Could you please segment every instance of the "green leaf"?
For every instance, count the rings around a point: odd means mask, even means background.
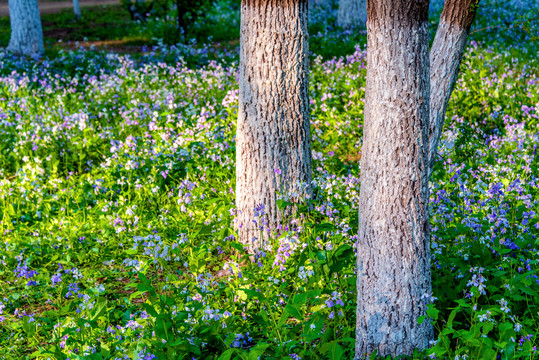
[[[154,307],[150,304],[146,303],[142,303],[142,305],[148,313],[152,316],[156,318],[158,317],[158,313]]]
[[[427,315],[433,319],[433,320],[437,320],[439,315],[440,311],[435,308],[434,305],[430,304],[428,307],[427,311]]]
[[[205,225],[199,230],[198,235],[206,235],[211,234],[212,228],[213,227]]]
[[[533,296],[535,298],[539,297],[537,292],[533,290],[528,287],[524,286],[519,286],[518,289],[524,293],[528,295]]]
[[[131,312],[130,310],[126,310],[123,314],[122,316],[122,320],[125,322],[128,322],[131,318]]]
[[[329,223],[321,223],[323,224],[319,224],[315,225],[315,230],[319,232],[332,231],[336,230],[335,226],[333,224]]]
[[[285,201],[281,199],[280,199],[276,201],[278,209],[284,209],[288,206],[293,205],[291,202]]]
[[[315,298],[321,294],[321,290],[317,289],[313,290],[310,290],[300,294],[295,295],[293,299],[293,303],[297,305],[302,305],[306,304],[309,300]]]
[[[238,289],[236,292],[237,295],[239,299],[240,300],[244,301],[248,299],[248,296],[246,292],[242,289]]]
[[[233,348],[231,348],[222,353],[220,357],[219,356],[219,360],[227,360],[231,359],[232,355],[237,354],[237,349]]]
[[[496,357],[496,351],[495,351],[490,347],[483,347],[481,354],[481,359],[495,359]]]
[[[98,318],[101,314],[105,312],[106,308],[106,303],[107,302],[103,301],[99,303],[98,302],[95,313],[91,316],[90,320],[94,320]]]
[[[248,355],[248,360],[257,360],[259,357],[263,355],[266,350],[270,345],[265,343],[260,343],[251,349]]]
[[[345,266],[351,265],[355,262],[355,258],[353,248],[348,245],[342,245],[336,250],[334,254],[331,258],[330,273],[335,273],[341,271]]]
[[[447,321],[447,326],[451,328],[452,328],[453,324],[453,321],[457,313],[460,308],[461,307],[456,307],[458,308],[453,309],[450,314]]]
[[[285,307],[285,311],[286,311],[296,318],[300,320],[303,320],[304,318],[300,311],[300,309],[296,306],[289,303]]]
[[[232,247],[240,252],[240,254],[246,253],[246,250],[244,249],[244,245],[241,244],[237,242],[230,242],[230,246],[232,246]]]
[[[335,341],[333,342],[332,342],[329,348],[328,354],[330,359],[335,360],[340,360],[342,357],[344,353],[344,352],[342,348],[338,343],[339,342]]]
[[[156,321],[155,329],[156,335],[157,335],[162,339],[164,339],[168,341],[170,340],[169,338],[171,334],[172,326],[170,319],[167,317],[159,316]]]
[[[324,250],[320,251],[319,251],[316,255],[318,259],[322,261],[326,261],[327,259],[327,252]]]
[[[257,315],[253,315],[253,319],[256,323],[260,325],[265,329],[269,326],[269,323],[267,313],[265,310],[261,310],[259,314]]]
[[[250,289],[241,288],[237,290],[240,291],[241,291],[247,295],[247,298],[257,298],[264,301],[266,300],[265,296],[258,292]]]
[[[492,322],[488,321],[483,324],[483,333],[486,334],[487,334],[493,329],[494,325]]]

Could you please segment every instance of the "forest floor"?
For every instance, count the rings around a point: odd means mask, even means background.
[[[151,42],[150,38],[141,35],[136,23],[131,20],[129,13],[121,4],[119,0],[80,0],[82,11],[82,20],[76,22],[72,8],[72,1],[40,0],[39,5],[42,14],[41,19],[45,43],[48,49],[70,49],[84,47],[89,48],[93,46],[111,51],[117,51],[123,53],[141,52],[141,45]],[[7,4],[0,4],[0,47],[7,46],[10,36],[10,28]]]
[[[41,0],[40,0],[39,3],[40,14],[48,14],[60,12],[64,9],[72,8],[73,4],[72,1]],[[80,6],[83,7],[91,6],[112,5],[120,4],[120,0],[80,0]],[[2,3],[0,6],[0,17],[9,16],[9,8],[7,3]]]

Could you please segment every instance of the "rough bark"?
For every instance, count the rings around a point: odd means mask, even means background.
[[[446,0],[434,41],[431,49],[430,56],[431,69],[430,76],[431,85],[430,108],[429,153],[429,178],[430,178],[444,124],[445,114],[450,97],[458,76],[458,71],[464,52],[470,28],[474,18],[480,0]]]
[[[356,338],[356,358],[361,358],[378,350],[379,355],[412,355],[414,348],[426,349],[433,335],[432,325],[428,321],[418,324],[417,318],[426,314],[426,294],[431,294],[429,233],[427,205],[428,195],[427,165],[430,80],[429,73],[428,0],[370,0],[368,4],[367,39],[367,69],[364,138],[361,163],[361,188],[359,206],[359,236],[357,246],[357,261],[358,269],[357,288],[358,292]]]
[[[251,250],[260,246],[268,237],[268,229],[277,230],[291,213],[289,208],[282,215],[277,206],[277,192],[286,193],[294,191],[299,183],[309,184],[305,193],[310,196],[311,170],[311,155],[308,86],[308,6],[306,0],[243,0],[241,6],[239,97],[239,107],[236,143],[236,225],[240,242],[250,246]],[[254,208],[263,203],[265,215],[255,214]],[[292,202],[297,200],[297,196],[292,196]]]
[[[44,52],[43,36],[40,15],[37,0],[9,0],[9,8],[11,28],[11,38],[7,50],[20,55],[29,55],[40,54]]]
[[[75,16],[77,20],[81,20],[81,12],[79,0],[73,0],[73,8]]]
[[[361,26],[365,26],[367,19],[367,0],[339,0],[339,8],[337,20],[337,25],[343,28],[348,29],[356,28]]]

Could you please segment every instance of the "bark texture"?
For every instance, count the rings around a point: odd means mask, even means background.
[[[429,71],[428,0],[370,0],[368,4],[367,39],[367,69],[364,138],[361,163],[361,187],[359,207],[359,236],[357,246],[357,261],[358,269],[357,288],[358,292],[356,338],[356,358],[362,358],[378,349],[378,355],[412,355],[414,348],[425,349],[434,335],[429,321],[418,324],[417,318],[427,313],[425,294],[431,294],[429,234],[427,205],[428,195],[427,162],[430,82]]]
[[[337,21],[338,26],[343,28],[348,29],[364,26],[367,20],[367,0],[339,0],[339,7]]]
[[[283,225],[283,216],[277,207],[277,192],[286,193],[296,191],[299,183],[308,184],[306,194],[311,195],[311,148],[308,91],[308,5],[306,0],[242,0],[241,11],[239,89],[239,108],[236,141],[236,226],[240,241],[252,250],[260,246],[268,237],[268,229],[274,230]],[[258,210],[254,211],[260,204],[264,205],[264,215]],[[284,219],[290,214],[290,209],[284,212]],[[298,199],[297,194],[292,196],[292,202]]]
[[[431,69],[430,78],[431,83],[429,145],[429,178],[430,178],[444,124],[445,114],[450,97],[458,76],[458,71],[464,52],[470,29],[480,0],[446,0],[434,41],[431,49],[430,56]]]
[[[81,19],[81,12],[79,0],[73,0],[73,8],[76,19],[79,20]]]
[[[9,0],[9,8],[11,28],[11,38],[7,50],[20,55],[29,55],[40,54],[44,52],[43,35],[39,10],[37,0]]]

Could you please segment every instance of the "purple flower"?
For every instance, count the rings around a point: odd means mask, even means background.
[[[61,282],[62,281],[62,277],[60,273],[56,273],[58,274],[54,274],[51,278],[51,282],[52,280],[53,285],[55,285]]]
[[[65,296],[67,298],[71,297],[79,293],[79,290],[78,283],[70,283],[68,286],[68,291]]]
[[[27,279],[29,279],[39,274],[38,273],[38,272],[33,270],[29,270],[27,263],[27,261],[23,262],[25,263],[23,264],[19,261],[17,268],[14,271],[18,278],[22,278],[23,277]]]
[[[254,209],[254,216],[256,217],[260,217],[264,215],[265,211],[265,205],[263,204],[258,204]]]
[[[496,197],[496,199],[499,195],[503,195],[503,185],[501,182],[497,182],[499,183],[490,184],[489,190],[486,192],[492,197]]]

